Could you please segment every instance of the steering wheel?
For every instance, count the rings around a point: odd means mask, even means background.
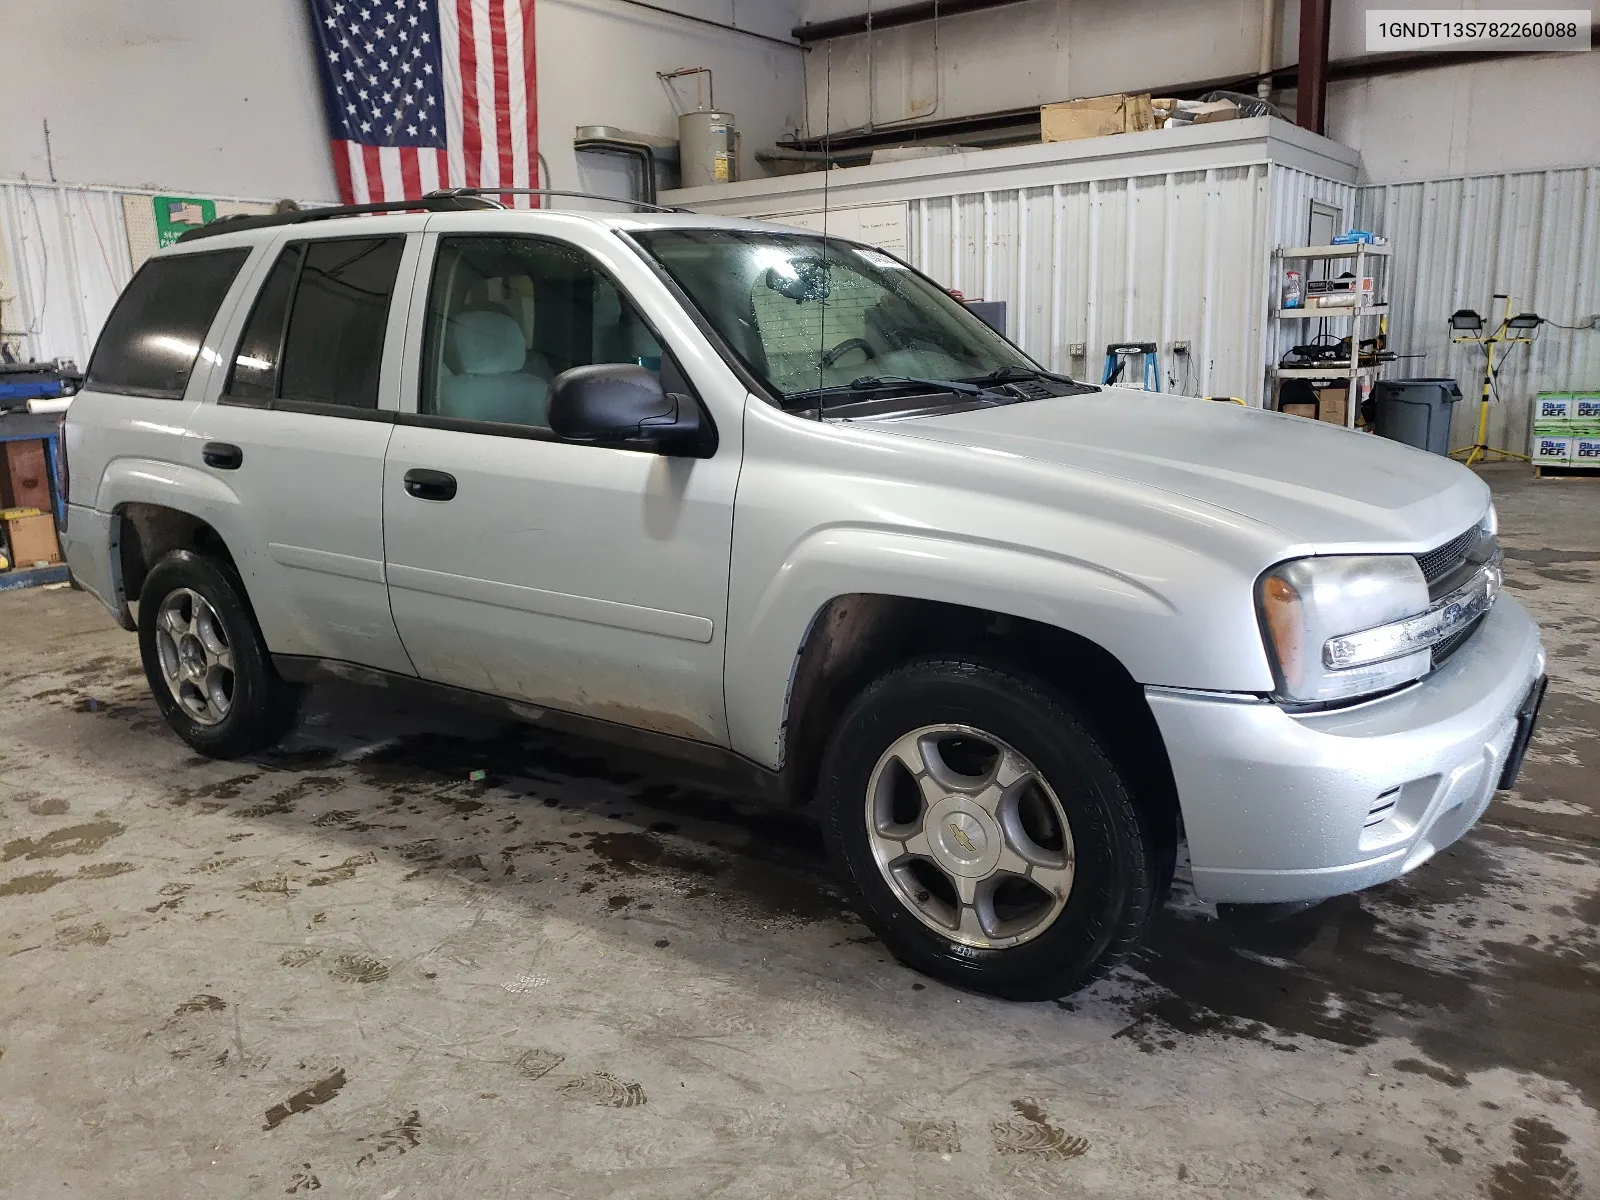
[[[838,360],[851,350],[861,350],[869,360],[877,358],[877,352],[872,345],[862,338],[856,337],[842,341],[824,353],[822,357],[822,365],[826,367],[833,367]]]

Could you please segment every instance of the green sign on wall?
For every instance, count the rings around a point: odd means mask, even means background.
[[[207,199],[162,196],[158,195],[153,198],[158,245],[163,248],[173,245],[182,234],[215,219],[215,202]]]

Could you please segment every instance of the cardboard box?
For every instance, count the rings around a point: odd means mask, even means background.
[[[0,442],[0,508],[19,507],[31,507],[46,510],[51,509],[51,495],[44,439]]]
[[[37,515],[12,518],[5,521],[7,539],[11,550],[10,556],[14,567],[27,568],[41,563],[54,564],[61,561],[53,517],[46,512]]]
[[[1192,123],[1210,123],[1235,119],[1239,116],[1239,107],[1230,100],[1220,100],[1213,102],[1196,105],[1192,110]]]
[[[1046,105],[1041,107],[1041,141],[1055,142],[1147,130],[1156,127],[1149,94],[1115,94]]]
[[[1574,393],[1571,398],[1572,406],[1572,420],[1579,422],[1590,423],[1600,426],[1600,394]]]
[[[1289,401],[1281,404],[1279,411],[1291,415],[1312,419],[1316,419],[1318,415],[1318,405],[1312,402],[1296,401]]]
[[[1341,425],[1347,424],[1348,408],[1348,392],[1344,386],[1317,389],[1318,400],[1317,409],[1317,419],[1326,422]]]
[[[1570,465],[1600,468],[1600,431],[1576,434],[1572,436]]]

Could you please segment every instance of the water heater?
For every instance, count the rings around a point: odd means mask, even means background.
[[[733,114],[712,109],[686,112],[679,116],[681,186],[687,188],[732,182],[738,178],[737,146],[738,138]]]

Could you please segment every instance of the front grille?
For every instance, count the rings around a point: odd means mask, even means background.
[[[1427,583],[1431,585],[1461,566],[1465,561],[1468,553],[1480,535],[1479,527],[1474,526],[1448,542],[1430,551],[1415,557]]]
[[[1480,617],[1442,641],[1438,642],[1432,649],[1431,666],[1435,669],[1442,665],[1451,655],[1469,640],[1481,624],[1484,618]]]

